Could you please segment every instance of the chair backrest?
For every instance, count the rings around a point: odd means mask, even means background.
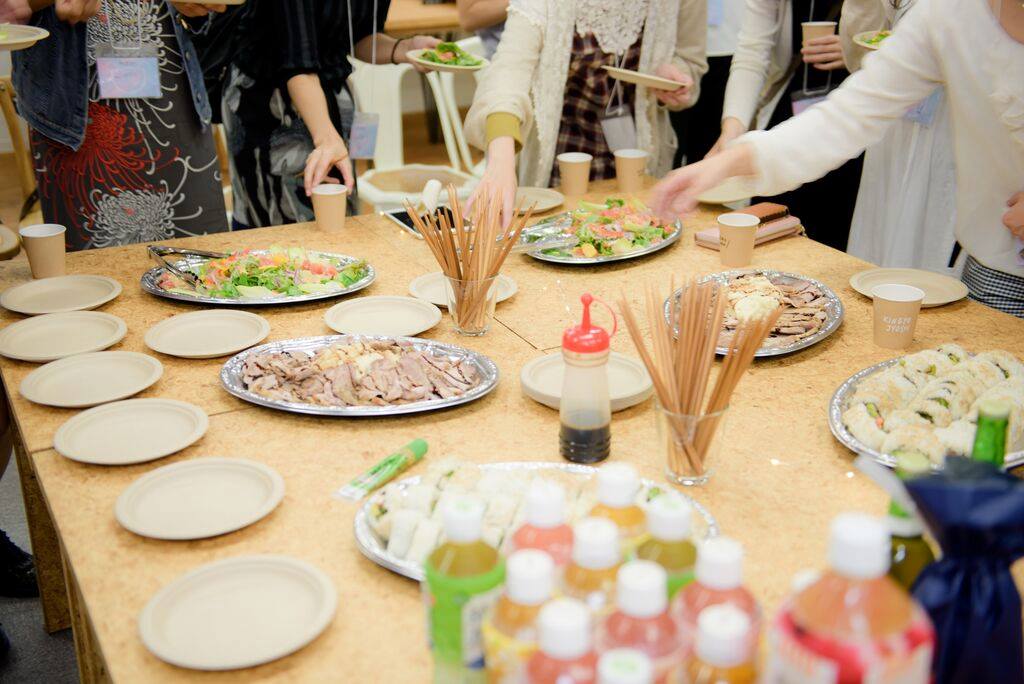
[[[474,173],[474,165],[464,133],[462,118],[460,113],[455,95],[455,74],[449,72],[440,74],[441,85],[443,94],[449,114],[453,137],[464,167],[469,173]],[[456,42],[462,49],[471,54],[482,57],[484,51],[482,42],[478,37],[474,36]],[[481,75],[484,70],[473,72],[474,83],[479,83]]]
[[[0,110],[3,114],[12,143],[19,183],[21,187],[23,200],[28,197],[36,190],[36,181],[28,143],[24,136],[20,118],[17,114],[14,102],[15,94],[11,79],[7,76],[2,76],[0,80]]]
[[[353,66],[353,71],[349,78],[349,83],[358,111],[375,113],[380,117],[374,159],[374,167],[381,170],[401,167],[404,163],[402,116],[402,81],[405,75],[414,72],[409,64],[394,65],[390,64],[372,65],[356,59],[350,56],[349,59]]]

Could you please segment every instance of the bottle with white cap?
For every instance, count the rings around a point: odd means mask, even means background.
[[[637,558],[658,563],[665,569],[668,575],[668,594],[670,599],[686,584],[692,581],[696,554],[696,548],[691,539],[691,524],[692,506],[678,494],[671,492],[656,497],[647,507],[647,525],[650,536],[637,550]]]
[[[564,567],[569,561],[572,553],[573,537],[572,529],[566,522],[565,490],[557,483],[537,478],[529,487],[525,496],[526,518],[524,524],[512,534],[511,545],[512,549],[537,549],[548,553],[558,567]]]
[[[668,614],[667,574],[661,566],[651,561],[637,560],[623,565],[618,572],[616,587],[616,609],[601,622],[597,637],[597,648],[600,653],[619,648],[632,648],[642,652],[651,659],[656,683],[666,682],[673,671],[678,669],[682,654],[682,645],[676,624]]]
[[[621,648],[608,651],[601,655],[598,662],[598,684],[653,684],[654,676],[650,659],[643,653],[635,649],[625,648]]]
[[[425,579],[422,585],[427,608],[428,626],[435,664],[435,679],[442,681],[469,681],[483,676],[484,654],[481,626],[484,619],[500,596],[500,590],[505,574],[505,564],[496,550],[481,540],[484,505],[479,499],[468,495],[451,498],[442,511],[443,526],[447,541],[429,555],[425,564]]]
[[[598,489],[597,495],[598,503],[590,512],[590,516],[595,517],[607,518],[617,525],[623,540],[628,548],[636,548],[646,531],[646,515],[636,501],[641,485],[639,475],[634,467],[625,463],[611,463],[600,468],[597,475]]]
[[[541,550],[525,549],[511,553],[506,562],[506,589],[483,625],[487,677],[489,682],[498,683],[523,681],[526,664],[537,646],[537,619],[543,604],[551,599],[554,589],[555,566],[550,556]]]
[[[575,525],[572,558],[564,573],[563,584],[564,594],[583,601],[595,612],[603,612],[610,604],[617,571],[622,562],[622,551],[618,528],[608,519],[591,517],[582,519]]]
[[[593,649],[592,632],[593,628],[591,610],[583,603],[575,599],[563,598],[549,602],[541,609],[538,621],[539,648],[532,656],[527,667],[527,681],[531,684],[593,684],[596,680],[597,657]]]
[[[748,647],[753,654],[760,630],[761,612],[755,596],[743,585],[743,550],[738,541],[722,536],[703,541],[697,548],[694,581],[683,587],[673,600],[671,612],[686,642],[687,649],[692,648],[692,640],[697,631],[697,621],[701,612],[709,606],[729,603],[749,616],[751,627]]]
[[[815,581],[800,591],[782,608],[773,626],[773,650],[771,668],[774,681],[803,681],[810,673],[831,672],[830,681],[847,682],[873,681],[882,684],[893,682],[929,682],[935,639],[934,629],[925,611],[901,586],[887,575],[890,563],[890,542],[888,529],[883,519],[857,513],[846,513],[836,517],[832,522],[829,547],[829,568]]]
[[[726,603],[711,606],[703,610],[698,617],[694,652],[686,664],[684,681],[688,684],[755,684],[758,676],[755,655],[751,653],[749,647],[752,624],[748,615],[737,607]]]

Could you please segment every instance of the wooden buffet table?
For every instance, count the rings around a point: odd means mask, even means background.
[[[0,359],[20,442],[19,462],[50,629],[73,622],[83,681],[258,680],[428,682],[431,664],[418,585],[372,564],[357,551],[352,535],[353,504],[331,498],[332,492],[387,454],[417,436],[429,441],[428,459],[454,457],[470,461],[558,460],[558,414],[522,396],[517,375],[524,362],[559,347],[562,330],[579,316],[578,295],[586,290],[613,302],[623,293],[638,302],[648,281],[666,290],[670,281],[720,270],[717,253],[694,246],[693,229],[711,225],[717,212],[707,208],[690,221],[680,243],[647,258],[600,267],[558,267],[513,254],[503,271],[518,281],[519,294],[497,307],[497,326],[483,338],[458,338],[448,317],[425,336],[477,349],[494,359],[503,374],[497,390],[480,401],[448,411],[387,419],[344,420],[299,416],[256,407],[233,398],[219,387],[218,371],[224,359],[191,361],[157,355],[166,368],[161,381],[139,396],[190,400],[210,413],[209,431],[194,447],[154,463],[122,467],[90,466],[67,460],[51,449],[55,429],[76,412],[33,405],[18,396],[18,385],[36,365]],[[832,438],[826,420],[826,402],[838,385],[852,373],[893,355],[871,344],[871,304],[848,287],[848,278],[866,264],[804,238],[789,238],[757,248],[754,265],[799,272],[829,284],[846,303],[846,322],[830,339],[795,355],[757,363],[741,383],[726,427],[728,440],[709,485],[686,492],[711,509],[723,532],[745,543],[747,581],[769,612],[777,608],[797,570],[825,564],[828,521],[844,509],[884,513],[886,497],[852,467],[852,455]],[[199,673],[165,664],[146,651],[137,634],[137,616],[153,594],[185,572],[204,563],[242,554],[287,554],[313,563],[331,577],[340,595],[337,616],[323,635],[296,654],[256,669],[224,673]],[[117,496],[137,477],[163,464],[209,456],[245,457],[266,463],[284,476],[287,494],[276,512],[242,531],[199,542],[165,542],[138,537],[119,526],[112,513]],[[306,224],[176,241],[180,244],[213,250],[295,244],[367,257],[379,275],[366,294],[406,294],[409,280],[437,268],[424,244],[377,216],[350,217],[343,233],[325,234]],[[150,325],[196,308],[143,294],[138,279],[148,266],[144,245],[69,254],[68,272],[105,274],[121,281],[125,292],[101,309],[126,319],[129,335],[113,348],[147,352],[142,339]],[[1003,348],[1024,356],[1024,322],[967,301],[922,312],[914,350],[952,340],[968,348]],[[614,415],[612,459],[636,464],[647,478],[662,479],[651,401]],[[331,303],[258,309],[272,323],[271,340],[329,333],[321,317]],[[0,289],[28,279],[27,262],[0,265]],[[627,334],[614,337],[613,349],[635,354]],[[62,566],[67,569],[68,603],[64,600]],[[22,317],[3,311],[4,325]]]

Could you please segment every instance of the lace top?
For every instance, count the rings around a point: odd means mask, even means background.
[[[581,36],[593,33],[602,51],[612,54],[621,55],[640,38],[647,15],[649,0],[577,0],[576,7],[575,30]]]

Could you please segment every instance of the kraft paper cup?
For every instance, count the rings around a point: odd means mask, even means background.
[[[756,216],[735,212],[723,214],[718,217],[721,262],[723,266],[735,268],[748,266],[752,261],[756,235],[756,230],[761,221]]]
[[[832,35],[836,32],[837,26],[837,22],[833,21],[813,21],[809,22],[802,22],[802,44],[806,45],[811,40]]]
[[[645,151],[637,149],[621,149],[614,152],[617,182],[619,191],[623,193],[634,193],[640,191],[643,185],[643,179],[649,155]]]
[[[28,257],[33,278],[38,279],[65,275],[65,239],[66,229],[63,225],[51,224],[40,224],[23,227],[19,231],[23,245]]]
[[[919,313],[925,292],[917,287],[901,284],[883,284],[872,288],[874,343],[880,347],[897,350],[909,347],[913,339]]]
[[[335,184],[320,184],[313,189],[312,196],[316,225],[319,230],[328,231],[339,231],[344,228],[347,206],[347,196],[348,190],[345,185]]]
[[[561,190],[564,195],[577,196],[586,194],[588,190],[591,163],[593,159],[591,154],[578,152],[567,152],[558,155],[557,160],[559,165],[561,180]]]

